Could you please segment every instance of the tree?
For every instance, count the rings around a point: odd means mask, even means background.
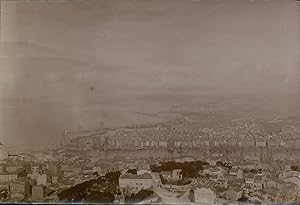
[[[216,164],[218,166],[224,166],[224,163],[221,161],[217,161]]]
[[[292,165],[291,168],[292,171],[300,171],[299,167],[295,165]]]
[[[222,187],[216,187],[216,191],[217,193],[221,193],[226,191],[229,189]]]
[[[141,201],[149,197],[153,194],[155,193],[151,190],[140,190],[137,195],[137,196]]]
[[[105,203],[110,203],[114,202],[115,198],[113,194],[107,191],[102,192],[98,191],[91,191],[87,197],[86,200],[88,202]]]
[[[240,202],[247,202],[248,200],[248,199],[243,193],[242,196],[237,200]]]
[[[211,177],[210,174],[206,173],[205,176],[206,178],[210,178]]]
[[[0,192],[0,200],[4,200],[7,199],[8,195],[8,190],[4,189],[3,188]]]
[[[151,190],[141,190],[136,194],[132,193],[131,195],[126,197],[125,200],[125,202],[130,203],[138,203],[149,197],[153,194],[155,193]]]
[[[18,178],[23,177],[27,177],[27,171],[24,169],[23,169],[17,174]]]
[[[168,161],[170,162],[161,162],[160,165],[151,165],[150,167],[153,173],[154,172],[158,172],[158,173],[162,171],[171,171],[175,169],[180,169],[182,170],[183,178],[198,178],[199,176],[198,172],[204,169],[203,166],[208,164],[206,163],[208,162],[198,161],[187,162],[181,163],[173,161]]]
[[[167,182],[167,181],[160,173],[159,177],[160,175],[160,179],[162,184],[166,184]]]
[[[110,180],[114,182],[117,182],[118,183],[120,175],[121,175],[121,172],[119,171],[115,171],[113,172],[109,172],[105,174],[106,179]]]
[[[99,177],[99,176],[98,172],[93,172],[93,176],[98,177]]]
[[[118,185],[119,177],[121,173],[118,171],[114,172],[109,172],[104,176],[98,177],[97,179],[93,179],[71,187],[70,188],[65,190],[58,194],[59,199],[62,201],[81,201],[88,200],[93,201],[97,199],[97,203],[100,199],[105,203],[109,203],[114,201],[114,199],[112,199],[113,194],[116,193]]]
[[[137,175],[137,170],[135,169],[130,169],[126,172],[132,174]]]

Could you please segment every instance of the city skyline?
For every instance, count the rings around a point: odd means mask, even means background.
[[[79,203],[144,204],[238,205],[253,204],[300,204],[300,40],[300,3],[293,0],[104,0],[0,0],[1,21],[0,30],[0,203]]]
[[[297,114],[299,98],[299,49],[298,8],[295,1],[232,1],[156,1],[60,1],[56,2],[2,1],[1,36],[1,126],[1,135],[7,143],[23,146],[47,144],[59,142],[60,134],[65,130],[95,129],[102,126],[117,126],[159,120],[158,118],[135,114],[141,112],[153,114],[160,112],[183,110],[198,112],[200,106],[224,102],[225,112],[231,112],[236,109],[229,106],[237,99],[241,110],[248,110],[249,115],[256,110],[268,110],[266,114],[280,115]]]

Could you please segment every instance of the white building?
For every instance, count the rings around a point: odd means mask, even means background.
[[[186,162],[190,162],[195,161],[195,158],[192,156],[183,156],[185,157],[177,158],[176,157],[175,162],[182,163]]]
[[[147,174],[151,175],[151,171],[147,170],[137,170],[137,175],[140,175]]]
[[[0,173],[0,182],[6,182],[15,181],[17,178],[17,173],[15,172],[4,172]]]
[[[245,179],[245,184],[248,188],[249,187],[253,188],[255,184],[254,185],[254,181],[255,175],[251,173],[250,173],[246,174],[247,175],[243,178]]]
[[[94,167],[93,168],[93,172],[98,172],[98,174],[100,174],[102,170],[101,167],[97,166],[96,166]]]
[[[149,147],[150,146],[150,142],[148,141],[146,141],[144,145],[145,147]]]
[[[266,147],[266,142],[264,141],[258,141],[260,142],[256,142],[256,146],[259,147]]]
[[[36,179],[38,187],[39,185],[43,186],[46,186],[47,184],[47,175],[45,174],[40,174],[42,175],[38,175]]]
[[[196,188],[193,192],[193,199],[192,197],[193,202],[205,205],[210,205],[215,204],[216,195],[215,194],[212,190],[205,188]]]
[[[238,179],[242,179],[243,177],[243,170],[242,170],[238,168],[232,168],[229,172],[229,174],[237,178]]]
[[[119,179],[119,185],[121,190],[124,191],[128,189],[135,193],[136,193],[143,189],[148,189],[152,187],[153,185],[153,180],[151,175],[147,173],[141,175],[127,174],[121,175]]]
[[[174,169],[172,172],[172,179],[175,180],[181,180],[182,178],[182,170],[180,169]]]
[[[159,141],[159,147],[167,147],[167,142],[165,141]]]
[[[38,173],[39,171],[39,167],[37,166],[32,166],[31,169],[32,173]]]

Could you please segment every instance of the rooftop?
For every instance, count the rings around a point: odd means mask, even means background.
[[[19,173],[15,172],[0,172],[0,175],[17,175]]]
[[[255,175],[252,173],[247,173],[245,176],[245,178],[254,178]]]
[[[237,168],[233,168],[229,171],[232,173],[237,173],[239,169]]]
[[[217,172],[221,170],[217,168],[216,168],[209,168],[209,171],[212,172]]]
[[[262,176],[256,176],[255,179],[257,181],[262,181],[263,180]]]
[[[199,192],[202,193],[214,193],[211,189],[205,188],[196,188],[195,191],[197,191],[199,194]]]
[[[120,178],[127,179],[152,179],[152,176],[150,174],[146,173],[145,173],[141,175],[136,175],[128,173],[125,174],[120,176]]]

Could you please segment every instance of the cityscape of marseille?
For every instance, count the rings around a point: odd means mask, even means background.
[[[300,204],[300,1],[291,0],[0,0],[1,21],[0,28],[0,203],[164,204],[235,205],[260,204]]]

